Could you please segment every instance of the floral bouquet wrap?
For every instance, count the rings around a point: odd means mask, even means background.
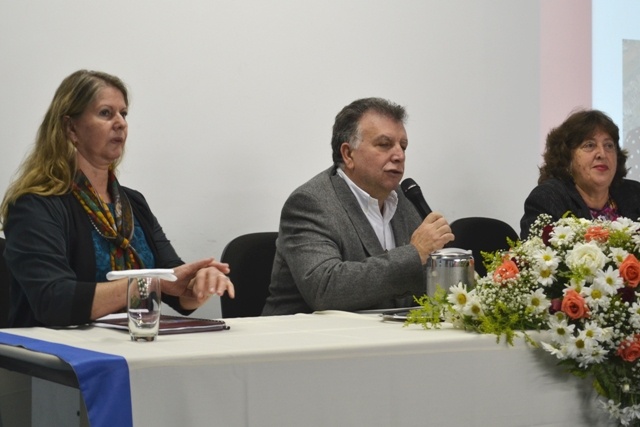
[[[545,331],[540,345],[553,356],[572,374],[592,380],[594,388],[602,398],[601,405],[622,425],[640,425],[640,288],[636,289],[640,281],[640,223],[624,218],[611,221],[602,219],[588,220],[567,216],[555,222],[547,215],[541,215],[531,229],[530,237],[524,241],[509,241],[511,250],[483,254],[488,275],[477,280],[476,286],[472,290],[462,283],[450,288],[448,293],[439,288],[433,296],[424,296],[417,301],[421,308],[410,312],[406,324],[417,323],[426,328],[438,328],[442,319],[457,327],[478,332],[496,334],[498,342],[502,336],[512,345],[514,337],[521,333],[527,342],[538,345],[525,331]]]

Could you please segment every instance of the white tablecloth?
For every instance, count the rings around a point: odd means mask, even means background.
[[[583,426],[606,425],[609,419],[597,405],[589,383],[575,378],[561,371],[552,357],[519,341],[514,347],[496,343],[495,336],[474,334],[445,327],[439,330],[424,330],[418,326],[403,327],[402,323],[381,321],[378,316],[338,312],[325,312],[309,315],[225,319],[231,327],[229,331],[162,336],[155,342],[131,342],[126,332],[99,328],[55,330],[40,328],[2,330],[7,332],[95,351],[123,356],[129,364],[134,425],[138,427],[189,426],[444,426]]]

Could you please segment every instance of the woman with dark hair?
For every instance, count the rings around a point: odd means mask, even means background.
[[[627,173],[626,162],[628,153],[619,147],[619,131],[617,125],[603,112],[596,110],[581,110],[572,114],[558,127],[551,130],[547,137],[545,151],[543,155],[544,163],[540,168],[539,184],[526,199],[524,208],[525,212],[521,220],[521,238],[526,238],[532,225],[540,214],[550,214],[555,221],[568,212],[580,218],[593,219],[602,217],[613,220],[621,216],[636,220],[640,217],[640,182],[624,179]]]
[[[119,77],[96,71],[80,70],[66,77],[57,90],[37,134],[35,144],[18,171],[0,206],[0,218],[6,238],[5,260],[12,277],[9,326],[14,327],[46,326],[51,327],[85,324],[105,315],[123,310],[126,306],[127,279],[106,281],[108,271],[150,268],[172,268],[177,278],[176,282],[162,281],[162,300],[181,314],[189,314],[207,301],[211,295],[227,293],[233,298],[234,288],[227,276],[229,266],[209,258],[185,264],[176,253],[142,194],[120,184],[116,177],[117,167],[123,156],[128,133],[127,117],[129,106],[128,91]]]

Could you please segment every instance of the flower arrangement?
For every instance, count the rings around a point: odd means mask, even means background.
[[[640,281],[640,223],[625,218],[588,220],[567,216],[555,222],[547,215],[541,215],[531,229],[530,237],[523,241],[509,241],[511,249],[503,252],[483,253],[488,275],[478,279],[472,290],[462,283],[451,287],[448,292],[438,289],[433,296],[424,296],[417,300],[420,308],[409,313],[406,324],[417,323],[426,328],[438,328],[442,319],[457,327],[478,332],[496,334],[498,342],[503,336],[511,345],[520,332],[528,343],[538,345],[526,332],[533,330],[544,332],[540,344],[544,350],[556,357],[569,372],[580,377],[592,379],[595,390],[602,396],[601,405],[622,425],[640,425],[640,288],[636,289]]]

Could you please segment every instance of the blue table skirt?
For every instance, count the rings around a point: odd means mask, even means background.
[[[65,345],[15,335],[8,333],[0,332],[0,344],[22,347],[34,351],[57,356],[72,367],[78,379],[79,386],[87,409],[89,421],[92,427],[133,427],[129,373],[128,365],[125,359],[121,357],[77,348]]]

